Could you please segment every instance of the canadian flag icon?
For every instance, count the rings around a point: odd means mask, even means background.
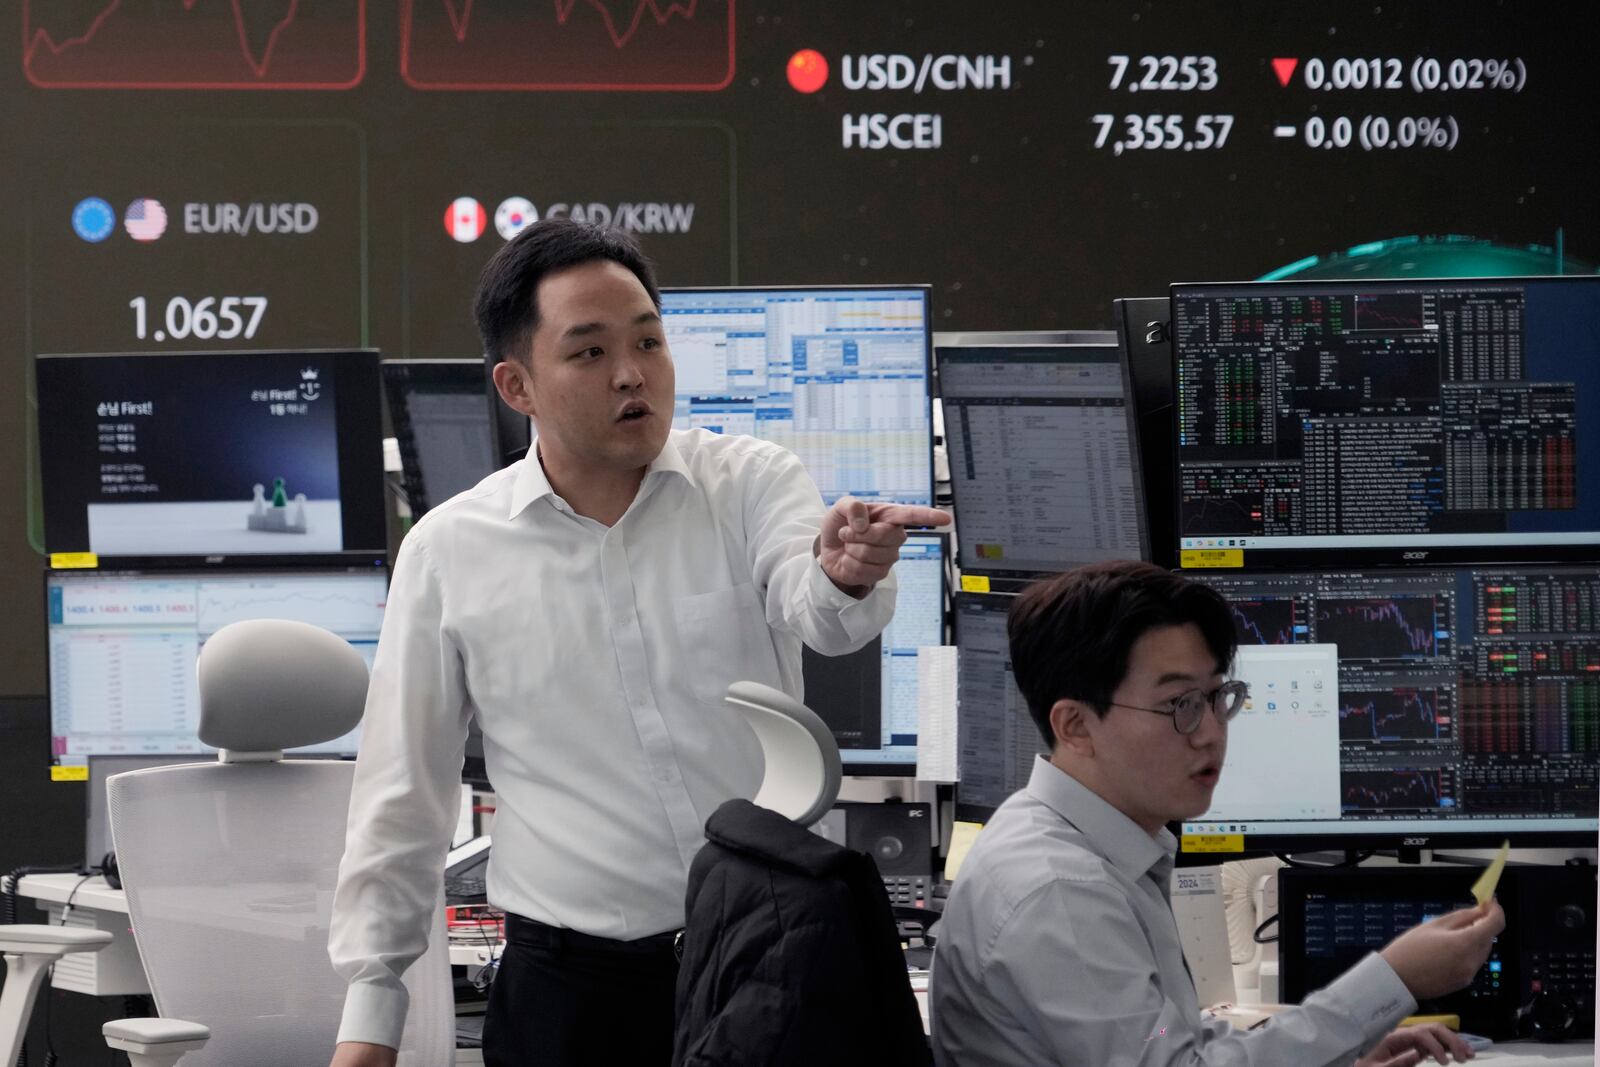
[[[469,243],[478,239],[484,231],[487,221],[486,209],[475,199],[470,197],[460,197],[452,202],[445,213],[445,230],[456,242]]]

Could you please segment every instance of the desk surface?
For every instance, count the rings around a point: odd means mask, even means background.
[[[19,879],[17,894],[50,904],[64,904],[71,894],[74,906],[127,914],[126,894],[108,886],[103,877],[84,878],[69,873],[32,875]],[[1479,1053],[1472,1063],[1508,1067],[1591,1067],[1595,1064],[1595,1046],[1593,1042],[1550,1044],[1511,1042],[1496,1045]],[[489,946],[453,943],[450,947],[451,964],[481,967],[489,961]]]
[[[31,875],[20,878],[17,887],[18,895],[34,899],[44,904],[64,905],[70,897],[74,907],[123,914],[129,911],[123,890],[111,888],[100,875],[85,879],[81,875],[61,873]],[[450,963],[458,966],[481,967],[487,964],[498,948],[483,944],[452,942],[449,949]]]

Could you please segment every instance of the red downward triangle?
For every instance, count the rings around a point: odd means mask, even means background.
[[[1298,58],[1274,58],[1271,63],[1281,85],[1286,88],[1292,78],[1298,64]]]

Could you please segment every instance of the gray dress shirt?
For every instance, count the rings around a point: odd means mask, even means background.
[[[1415,1002],[1388,964],[1374,953],[1326,988],[1252,1032],[1238,1031],[1224,1021],[1203,1019],[1183,956],[1168,894],[1176,842],[1165,828],[1154,838],[1078,781],[1040,756],[1026,788],[1009,797],[982,831],[966,859],[944,914],[931,977],[930,1007],[937,1064],[1090,1067],[1346,1067],[1415,1008]]]

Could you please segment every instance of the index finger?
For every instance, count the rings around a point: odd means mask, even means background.
[[[931,526],[944,526],[952,521],[950,513],[938,509],[918,506],[891,504],[870,505],[871,520],[906,527]]]

